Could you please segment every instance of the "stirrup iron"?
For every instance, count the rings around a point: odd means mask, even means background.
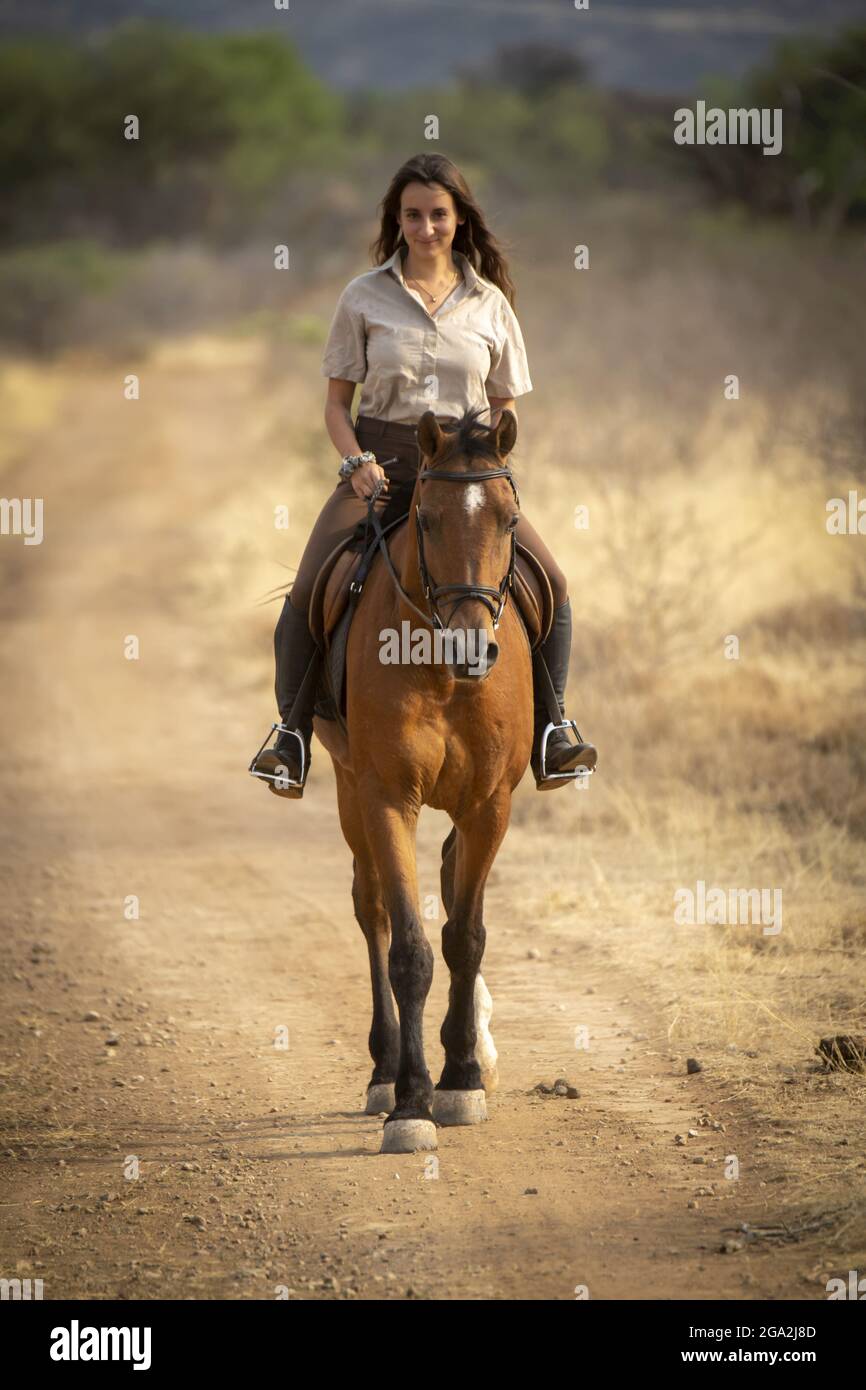
[[[552,733],[560,729],[573,731],[578,744],[584,744],[582,736],[574,720],[564,719],[558,723],[550,722],[545,726],[542,736],[540,747],[539,760],[540,768],[538,782],[549,781],[570,780],[575,781],[593,775],[595,768],[580,767],[560,772],[548,772],[546,765],[547,744]]]
[[[279,790],[285,790],[294,787],[304,789],[308,769],[305,740],[297,729],[292,729],[282,723],[274,723],[252,759],[248,769],[250,775],[271,782]],[[297,740],[300,752],[300,780],[288,776],[288,769],[282,773],[268,773],[256,770],[255,765],[260,755],[265,749],[275,733],[285,734]]]

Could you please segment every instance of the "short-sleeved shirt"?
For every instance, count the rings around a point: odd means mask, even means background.
[[[403,245],[382,265],[351,280],[340,296],[328,335],[322,366],[324,376],[364,383],[357,414],[413,425],[431,408],[437,416],[461,416],[476,405],[488,409],[488,398],[515,398],[532,391],[524,342],[516,315],[500,289],[477,273],[464,253],[452,252],[463,279],[441,304],[429,312],[420,293],[407,286],[403,274],[403,256],[408,248]]]

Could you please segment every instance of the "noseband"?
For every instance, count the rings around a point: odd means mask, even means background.
[[[463,584],[437,584],[430,573],[426,560],[423,529],[421,523],[420,507],[416,505],[416,528],[420,573],[425,595],[429,602],[435,626],[444,629],[449,625],[458,607],[467,600],[477,600],[485,606],[492,616],[494,631],[498,627],[509,589],[513,588],[513,582],[516,557],[516,543],[514,529],[510,534],[510,557],[507,572],[497,587]],[[419,482],[436,481],[465,483],[482,482],[502,477],[507,478],[519,508],[519,494],[514,476],[508,467],[468,472],[450,472],[428,468],[419,471]],[[438,604],[446,596],[450,596],[451,607],[447,624],[440,615]]]

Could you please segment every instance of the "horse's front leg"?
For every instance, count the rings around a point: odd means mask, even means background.
[[[369,787],[364,789],[364,801],[367,808],[367,837],[374,856],[391,921],[391,942],[389,954],[389,979],[398,1008],[400,1028],[400,1059],[395,1088],[395,1107],[385,1122],[381,1152],[396,1153],[436,1149],[436,1131],[431,1109],[433,1086],[425,1061],[423,1043],[423,1010],[432,980],[433,956],[419,916],[415,843],[417,810],[385,806]]]
[[[395,1102],[395,1080],[399,1063],[400,1047],[399,1029],[388,974],[388,957],[390,937],[390,922],[378,873],[370,848],[354,776],[334,759],[341,829],[354,855],[352,894],[356,917],[366,939],[371,975],[373,1013],[368,1046],[374,1063],[372,1076],[367,1089],[365,1108],[367,1115],[392,1110]]]
[[[448,1010],[440,1034],[447,1059],[434,1096],[434,1118],[441,1125],[474,1124],[486,1119],[485,1086],[491,1090],[495,1084],[495,1052],[485,1026],[490,1013],[490,998],[479,972],[487,934],[483,922],[483,898],[487,877],[508,826],[511,792],[505,791],[455,821],[457,830],[452,891],[447,920],[442,933],[443,954],[451,975]]]

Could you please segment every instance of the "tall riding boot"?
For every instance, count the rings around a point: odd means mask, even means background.
[[[544,774],[542,778],[541,747],[544,729],[551,720],[551,714],[539,688],[539,677],[536,673],[535,692],[534,740],[531,762],[538,790],[546,790],[565,785],[574,778],[555,777],[550,774],[575,773],[579,768],[591,772],[597,764],[597,750],[590,744],[570,741],[566,729],[556,728],[551,732],[546,745]],[[561,717],[565,719],[565,690],[568,674],[572,635],[572,618],[570,601],[566,600],[565,604],[555,609],[550,632],[540,650],[550,675]]]
[[[317,648],[309,629],[307,614],[294,607],[287,595],[274,635],[276,669],[275,692],[282,727],[274,746],[259,752],[250,771],[264,775],[275,794],[294,799],[302,797],[311,758],[311,743],[316,681],[309,681],[300,707],[294,710],[291,727],[288,723]]]

